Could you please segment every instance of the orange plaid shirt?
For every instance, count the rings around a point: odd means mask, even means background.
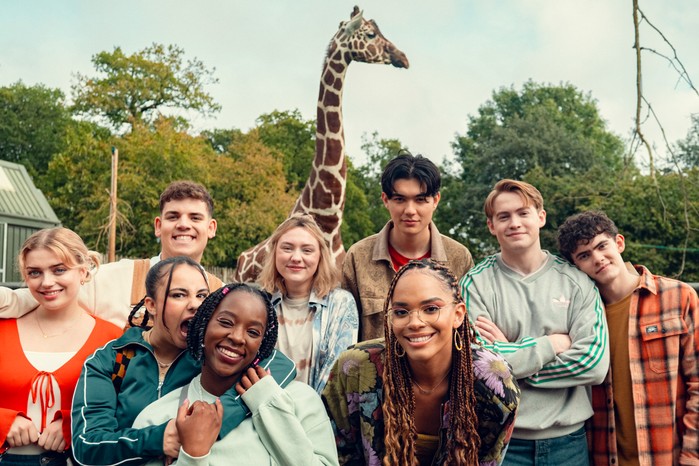
[[[699,300],[695,291],[687,284],[671,279],[653,275],[644,266],[635,266],[641,277],[639,287],[632,293],[629,311],[629,357],[640,466],[677,465],[699,465],[699,327],[694,327],[699,320]],[[588,421],[588,434],[594,466],[618,466],[611,369],[602,385],[592,387],[594,416]]]

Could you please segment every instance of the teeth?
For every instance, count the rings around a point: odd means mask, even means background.
[[[223,354],[229,357],[234,358],[241,358],[242,356],[243,355],[233,351],[232,351],[219,347],[218,350]]]
[[[429,336],[419,337],[415,337],[409,338],[407,339],[411,342],[423,342],[429,340],[431,337],[431,335],[427,335]]]
[[[44,295],[48,296],[52,296],[57,294],[61,291],[59,290],[55,290],[57,291],[51,291],[43,292]]]
[[[173,239],[176,241],[182,241],[189,242],[193,240],[193,237],[191,236],[186,236],[183,235],[179,236],[173,236]]]

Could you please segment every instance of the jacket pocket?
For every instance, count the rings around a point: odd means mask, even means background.
[[[644,352],[644,357],[646,357],[651,370],[657,373],[666,373],[676,371],[678,367],[680,354],[680,341],[681,335],[686,334],[688,330],[684,321],[679,317],[672,317],[667,319],[642,325],[640,329],[643,342]]]

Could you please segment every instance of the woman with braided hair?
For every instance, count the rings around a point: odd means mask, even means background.
[[[337,465],[337,455],[331,426],[319,396],[311,387],[301,382],[293,381],[284,389],[258,364],[261,360],[274,353],[279,324],[269,294],[245,283],[228,284],[213,293],[204,301],[191,323],[187,339],[189,352],[194,359],[201,362],[202,372],[186,386],[170,393],[146,408],[134,422],[134,428],[162,423],[176,413],[176,427],[182,444],[177,465],[213,466],[234,464]],[[253,415],[216,442],[222,422],[223,410],[219,397],[234,387]]]
[[[147,310],[139,326],[128,329],[123,336],[99,349],[86,360],[77,385],[72,407],[73,450],[77,463],[90,465],[141,464],[152,459],[166,456],[172,458],[179,454],[180,444],[173,416],[156,425],[141,429],[132,429],[132,424],[137,415],[150,403],[190,382],[201,370],[200,365],[186,350],[189,325],[202,302],[210,294],[204,270],[197,262],[184,255],[161,260],[149,270],[146,279],[146,298],[133,309],[140,309],[143,303]],[[226,433],[242,422],[248,412],[235,391],[221,397],[226,414],[222,434]],[[295,375],[292,362],[280,353],[276,353],[260,364],[272,368],[273,376],[282,383]]]
[[[332,370],[323,398],[334,428],[341,464],[443,466],[499,465],[503,459],[512,428],[519,399],[519,389],[509,366],[503,358],[476,344],[456,278],[446,267],[428,259],[409,262],[398,271],[392,282],[384,306],[385,338],[362,342],[342,354]]]

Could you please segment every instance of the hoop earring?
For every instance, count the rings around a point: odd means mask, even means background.
[[[454,332],[454,346],[457,351],[461,351],[463,348],[463,341],[461,336],[457,329],[455,327]]]
[[[403,358],[401,357],[405,356],[405,349],[399,344],[397,340],[394,343],[394,351],[398,358]],[[403,351],[401,353],[399,350],[399,349]]]

